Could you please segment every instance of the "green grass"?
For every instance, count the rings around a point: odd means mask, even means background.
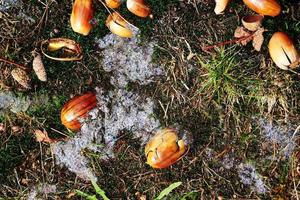
[[[109,199],[106,195],[104,189],[103,191],[95,181],[91,181],[94,189],[97,194],[104,200],[109,200]],[[79,190],[76,190],[76,193],[80,196],[84,197],[87,200],[97,200],[97,199],[96,195],[91,195],[86,193]]]
[[[231,104],[238,103],[245,95],[245,87],[243,83],[244,82],[243,78],[238,71],[241,70],[243,63],[239,62],[237,55],[238,51],[234,48],[230,48],[226,49],[222,48],[217,50],[215,55],[210,59],[206,59],[199,57],[199,62],[200,66],[205,70],[203,77],[200,81],[201,81],[201,85],[197,92],[198,93],[205,93],[207,98],[211,100],[215,100],[219,104],[223,103],[227,103]]]

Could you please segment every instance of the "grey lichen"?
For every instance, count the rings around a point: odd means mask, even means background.
[[[102,53],[103,57],[103,69],[108,72],[112,72],[111,83],[116,86],[124,89],[129,82],[136,82],[143,85],[153,82],[154,77],[164,74],[162,69],[158,66],[156,66],[151,62],[152,56],[154,49],[154,43],[151,42],[145,45],[139,45],[139,41],[137,37],[135,37],[132,39],[124,39],[117,36],[113,34],[109,34],[102,39],[97,41],[98,46],[103,49]]]
[[[277,149],[279,153],[277,157],[272,156],[271,159],[279,159],[283,158],[285,159],[289,159],[294,151],[296,146],[296,142],[298,137],[298,131],[293,128],[289,125],[275,126],[265,120],[261,119],[259,120],[259,124],[261,127],[261,133],[265,142],[270,142],[272,147],[275,143],[278,147]]]
[[[0,92],[0,115],[2,115],[5,110],[9,110],[14,113],[23,112],[27,110],[32,102],[28,97],[18,97],[12,92],[7,92],[3,91],[5,92]]]
[[[116,88],[108,92],[101,88],[96,88],[97,94],[98,106],[89,113],[90,117],[87,121],[85,120],[80,132],[73,138],[61,143],[53,144],[52,148],[57,160],[57,163],[65,165],[68,169],[84,179],[96,179],[92,171],[88,166],[88,159],[81,154],[81,150],[88,149],[94,151],[102,158],[114,157],[113,150],[114,146],[120,135],[123,131],[128,131],[132,133],[133,137],[141,139],[141,144],[145,143],[152,134],[154,130],[160,126],[160,122],[154,117],[154,103],[152,99],[148,97],[143,98],[137,93],[125,90],[126,85],[130,82],[135,82],[142,85],[148,84],[153,81],[155,76],[163,74],[163,69],[156,67],[151,63],[151,58],[153,51],[153,44],[151,43],[145,46],[140,46],[136,38],[130,40],[120,38],[112,34],[110,34],[97,42],[103,50],[103,67],[105,71],[112,72],[111,82]]]
[[[263,194],[267,192],[267,190],[266,186],[261,177],[258,173],[254,167],[254,166],[249,163],[241,163],[238,167],[238,174],[240,179],[242,183],[249,186],[256,192],[260,194]]]

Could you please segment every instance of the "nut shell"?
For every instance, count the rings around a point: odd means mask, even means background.
[[[105,2],[107,6],[108,7],[113,9],[118,8],[121,4],[122,3],[121,0],[105,0]]]
[[[191,139],[189,133],[183,133],[181,136],[178,130],[171,128],[166,128],[158,131],[155,136],[150,139],[145,148],[145,152],[147,159],[147,163],[154,168],[165,168],[171,165],[183,157],[188,151],[190,147]]]
[[[75,131],[80,129],[81,125],[79,121],[79,118],[83,118],[87,116],[87,113],[91,110],[96,107],[97,103],[96,95],[95,92],[88,92],[80,96],[76,96],[69,100],[63,107],[61,111],[61,118],[62,124],[68,128],[69,129]]]
[[[31,80],[28,75],[25,70],[18,68],[16,68],[11,71],[11,73],[12,77],[21,85],[25,88],[30,89],[30,82]]]
[[[143,0],[127,0],[126,5],[127,5],[127,9],[132,13],[140,17],[144,18],[150,15],[151,13],[151,11],[149,7],[145,4]]]
[[[216,14],[220,14],[225,10],[227,6],[230,1],[231,0],[215,0],[216,5],[214,9],[214,11]]]
[[[121,37],[130,38],[131,38],[133,34],[131,28],[130,30],[130,25],[121,17],[119,13],[115,12],[111,14],[110,14],[107,19],[106,21],[106,25],[110,30],[113,33]]]
[[[299,54],[294,45],[293,42],[287,34],[283,32],[278,32],[274,33],[269,42],[268,46],[270,55],[275,64],[280,68],[286,70],[288,70],[289,66],[295,62],[297,62],[299,58]]]
[[[261,15],[248,15],[242,18],[242,23],[245,28],[251,31],[255,31],[261,26],[263,18],[265,18]]]
[[[94,12],[93,7],[93,1],[91,0],[75,0],[72,11],[70,20],[71,22],[71,26],[74,31],[83,35],[88,35],[92,28],[92,26],[90,23],[91,19],[92,20]]]
[[[281,7],[279,3],[275,0],[243,0],[243,1],[246,5],[247,6],[252,10],[259,14],[270,16],[274,16],[272,17],[279,15],[281,11]]]

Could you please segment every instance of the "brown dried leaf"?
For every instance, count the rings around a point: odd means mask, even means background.
[[[37,52],[34,52],[33,55],[34,55],[33,64],[33,69],[35,72],[39,80],[44,81],[44,82],[47,81],[47,77],[44,65],[42,61],[41,55]]]
[[[254,48],[256,51],[260,51],[264,40],[263,33],[265,30],[266,29],[259,27],[261,28],[257,28],[259,29],[254,33],[253,38],[252,44]]]
[[[49,143],[53,143],[56,141],[50,138],[49,137],[47,131],[45,130],[42,131],[38,129],[37,128],[34,132],[35,138],[36,136],[36,141],[41,142]]]
[[[250,35],[249,31],[245,28],[240,26],[238,26],[235,31],[234,33],[234,37],[237,38],[245,37]]]
[[[19,84],[28,89],[30,88],[30,79],[26,72],[26,71],[23,70],[19,68],[16,68],[12,70],[11,73],[12,76]]]
[[[234,33],[234,37],[237,38],[241,38],[250,36],[251,34],[246,28],[239,26],[238,26],[235,31]],[[248,45],[246,44],[252,40],[252,37],[249,37],[249,38],[239,41],[239,44],[240,42],[243,46]]]

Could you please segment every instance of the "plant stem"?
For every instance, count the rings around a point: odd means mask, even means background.
[[[22,69],[26,71],[31,71],[31,69],[23,65],[18,64],[12,61],[10,61],[4,58],[0,57],[0,61],[4,62],[5,63],[13,65]]]
[[[246,40],[253,37],[253,36],[255,32],[252,33],[247,36],[246,36],[239,38],[223,42],[219,43],[209,46],[202,47],[203,52],[204,51],[207,51],[214,48],[226,45],[227,44],[235,43],[239,43],[244,40]]]

